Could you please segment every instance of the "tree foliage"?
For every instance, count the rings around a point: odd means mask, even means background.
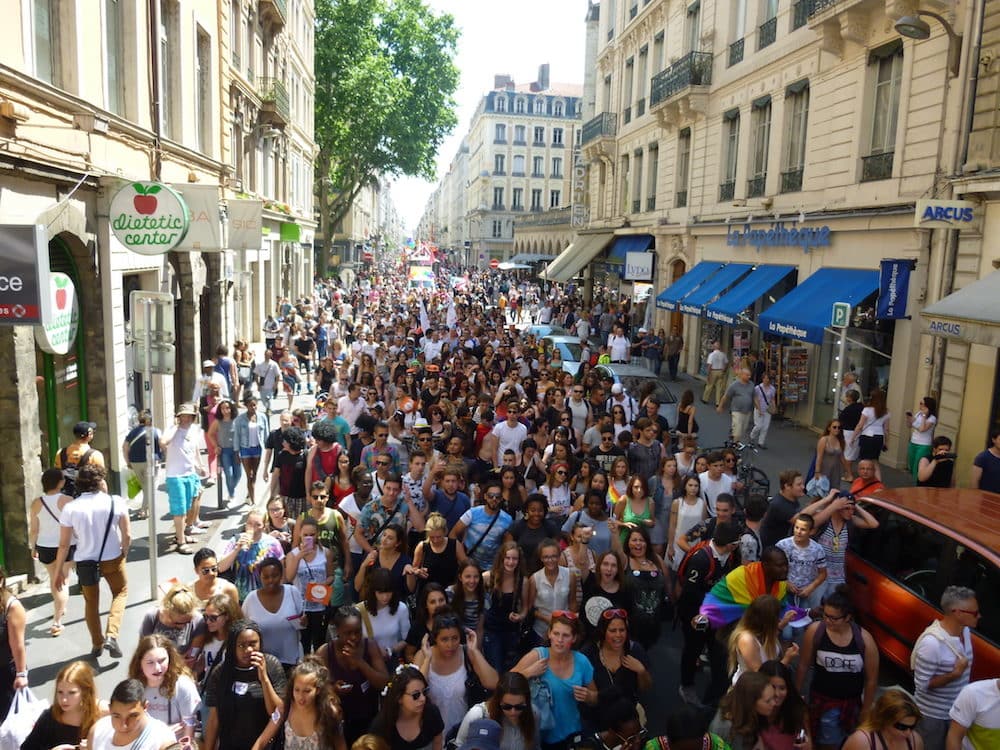
[[[316,90],[315,109],[315,138],[320,152],[316,160],[323,222],[327,238],[362,189],[381,175],[434,177],[436,151],[456,123],[453,97],[460,76],[453,62],[459,35],[451,15],[437,15],[419,0],[316,0],[315,65]]]

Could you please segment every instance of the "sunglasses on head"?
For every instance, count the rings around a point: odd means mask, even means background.
[[[554,610],[551,614],[551,619],[560,618],[566,619],[572,621],[577,621],[579,616],[578,613],[567,610]]]
[[[621,608],[610,608],[603,611],[601,614],[602,619],[606,620],[619,619],[628,620],[628,614],[626,610]]]

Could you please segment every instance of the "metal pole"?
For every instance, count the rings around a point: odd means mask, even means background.
[[[155,480],[154,422],[152,418],[153,407],[152,400],[152,369],[151,365],[152,353],[152,300],[147,297],[143,301],[145,324],[144,338],[145,356],[143,364],[143,408],[150,414],[150,420],[146,430],[146,470],[143,491],[148,507],[149,568],[150,578],[150,600],[155,601],[157,597],[157,557],[158,551],[156,531]]]
[[[833,401],[836,410],[834,414],[836,416],[840,408],[840,400],[842,389],[842,382],[845,370],[846,350],[847,339],[846,332],[846,327],[837,329],[839,337],[838,359],[838,363],[836,385],[836,390]]]

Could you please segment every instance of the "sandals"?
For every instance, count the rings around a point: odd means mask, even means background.
[[[51,637],[57,637],[61,635],[65,627],[61,624],[53,624],[49,630]]]

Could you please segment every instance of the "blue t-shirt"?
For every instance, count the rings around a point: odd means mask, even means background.
[[[460,517],[460,521],[466,526],[466,533],[464,539],[464,544],[466,551],[470,551],[475,546],[475,550],[472,556],[475,561],[483,571],[491,569],[498,549],[505,533],[513,523],[513,519],[506,511],[498,510],[499,515],[494,522],[494,516],[487,513],[484,506],[477,506],[468,510]],[[480,542],[480,540],[488,530],[488,536]]]
[[[587,657],[577,651],[573,651],[574,667],[573,674],[567,679],[559,678],[548,668],[540,677],[547,685],[553,697],[553,713],[555,729],[541,732],[542,742],[548,744],[554,744],[583,731],[579,708],[573,693],[573,686],[587,687],[594,679],[594,669]],[[540,647],[535,649],[543,659],[549,657],[548,647]]]
[[[435,489],[433,496],[429,504],[429,510],[432,512],[437,512],[444,516],[447,522],[449,532],[471,506],[469,496],[461,491],[457,492],[454,500],[449,499],[440,489]]]
[[[589,549],[597,556],[611,550],[612,546],[611,532],[606,519],[600,521],[593,519],[585,509],[571,513],[568,517],[562,527],[562,531],[568,534],[572,534],[573,527],[578,524],[589,527],[594,531],[589,543]]]

